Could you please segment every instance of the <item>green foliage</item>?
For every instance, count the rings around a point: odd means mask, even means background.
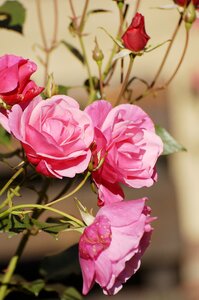
[[[68,86],[58,85],[58,93],[62,95],[68,95],[68,91],[71,87]]]
[[[64,292],[61,297],[61,300],[81,300],[83,299],[81,295],[75,288],[71,287],[67,288]]]
[[[159,135],[163,142],[164,146],[163,153],[161,154],[166,155],[167,155],[178,152],[182,151],[186,151],[186,148],[180,144],[169,134],[167,130],[163,128],[158,125],[156,125],[155,128],[157,135]]]
[[[71,228],[71,223],[66,220],[65,222],[64,222],[59,219],[53,219],[51,218],[46,220],[46,222],[42,222],[36,219],[32,218],[27,214],[24,215],[24,211],[16,211],[11,214],[1,219],[0,220],[0,232],[6,232],[10,234],[15,234],[20,233],[26,230],[30,231],[30,233],[34,235],[40,231],[43,231],[50,234],[54,237],[56,236],[57,237],[60,232]]]
[[[23,33],[23,26],[25,21],[25,17],[26,13],[25,9],[21,3],[17,1],[13,1],[9,0],[5,2],[0,6],[0,27],[15,31],[20,32],[18,33]]]
[[[10,136],[4,128],[0,126],[0,144],[3,145],[8,145],[10,142],[11,138]]]
[[[85,62],[85,60],[83,56],[77,48],[76,48],[71,44],[63,40],[60,42],[75,56],[83,65]]]
[[[45,283],[43,279],[37,279],[37,280],[30,282],[25,282],[21,284],[21,286],[24,290],[29,292],[35,295],[36,296],[40,295],[39,294],[45,286]]]

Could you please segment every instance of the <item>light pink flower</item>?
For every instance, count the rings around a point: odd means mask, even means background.
[[[118,202],[103,206],[98,212],[92,224],[89,225],[84,231],[80,239],[79,246],[79,258],[83,276],[83,294],[87,294],[96,281],[102,288],[104,293],[110,295],[116,294],[121,289],[123,284],[137,271],[140,266],[140,259],[148,246],[150,241],[152,230],[150,223],[153,219],[150,216],[150,208],[145,205],[145,198],[140,199]]]
[[[93,127],[89,116],[84,112],[79,109],[79,104],[73,99],[69,97],[61,95],[57,95],[49,99],[43,100],[39,97],[30,102],[28,106],[23,111],[20,105],[14,105],[8,115],[8,126],[12,134],[21,142],[29,161],[34,165],[36,165],[36,170],[44,175],[58,178],[67,177],[73,177],[78,173],[82,173],[88,166],[91,156],[91,152],[89,148],[93,140]]]
[[[112,200],[117,201],[122,199],[123,193],[118,183],[122,183],[128,186],[136,188],[147,187],[151,186],[157,179],[157,174],[155,168],[156,161],[163,149],[163,145],[161,139],[156,135],[153,122],[145,112],[138,106],[127,104],[122,104],[114,108],[106,101],[103,100],[95,102],[87,107],[85,111],[91,116],[95,130],[95,135],[94,139],[95,145],[92,149],[93,156],[92,161],[95,169],[102,159],[105,159],[101,167],[92,172],[92,176],[99,190],[99,194],[107,195],[99,200],[109,204]],[[114,193],[113,185],[116,187],[116,198],[109,193]]]
[[[30,80],[30,76],[36,71],[37,67],[35,63],[27,59],[18,56],[12,55],[5,55],[0,58],[0,97],[6,104],[11,105],[28,101],[32,100],[36,96],[42,92],[43,88],[37,86],[34,81]]]

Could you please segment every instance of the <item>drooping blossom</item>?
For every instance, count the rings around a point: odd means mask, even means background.
[[[79,105],[74,99],[67,96],[57,95],[44,101],[40,97],[36,97],[23,111],[20,105],[17,104],[13,106],[11,111],[8,112],[7,124],[6,128],[21,142],[29,162],[36,166],[37,171],[47,176],[60,178],[65,177],[74,177],[76,173],[83,173],[88,166],[91,156],[91,152],[89,148],[93,140],[93,126],[90,118],[86,112],[80,110]]]
[[[22,103],[32,100],[32,99],[43,91],[43,87],[38,87],[34,81],[30,80],[31,75],[36,71],[37,67],[35,63],[30,60],[22,58],[23,57],[12,55],[7,55],[0,57],[0,97],[6,104],[11,106],[15,104]]]
[[[98,212],[93,222],[87,227],[85,229],[79,241],[79,256],[80,264],[83,276],[83,294],[87,294],[96,281],[102,288],[105,295],[114,295],[121,289],[123,284],[140,268],[141,258],[149,244],[151,236],[152,230],[150,223],[153,220],[150,216],[150,208],[145,205],[145,198],[142,199],[118,202],[103,206]]]
[[[151,186],[157,179],[157,174],[155,168],[156,162],[163,149],[163,145],[161,139],[156,135],[153,122],[145,112],[138,106],[127,104],[122,104],[113,108],[109,102],[102,100],[95,102],[87,107],[85,111],[91,116],[95,130],[94,145],[92,149],[92,159],[94,169],[92,173],[92,177],[98,189],[100,199],[102,206],[104,202],[109,203],[113,201],[118,201],[122,200],[124,195],[119,183],[122,183],[128,186],[136,188],[147,187]],[[99,168],[100,162],[103,162]]]

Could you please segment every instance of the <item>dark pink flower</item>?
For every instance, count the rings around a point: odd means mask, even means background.
[[[110,295],[116,294],[121,289],[123,284],[140,268],[141,258],[149,244],[151,236],[152,230],[150,223],[153,220],[150,216],[150,208],[145,205],[145,198],[142,199],[118,202],[103,206],[98,212],[93,222],[87,227],[85,229],[80,239],[79,246],[79,258],[83,276],[83,294],[87,294],[96,281],[102,288],[104,293]]]
[[[136,13],[130,25],[125,32],[122,37],[123,43],[125,47],[126,48],[134,52],[138,52],[144,49],[147,43],[150,38],[147,34],[145,30],[145,26],[144,17],[140,13]]]
[[[18,56],[12,55],[5,55],[0,58],[0,98],[7,104],[12,106],[12,105],[32,100],[32,99],[43,91],[43,87],[38,87],[34,81],[30,80],[30,76],[36,71],[37,67],[35,63],[27,59]]]

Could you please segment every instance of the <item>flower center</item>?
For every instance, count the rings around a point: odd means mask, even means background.
[[[92,224],[85,229],[80,239],[79,246],[80,257],[86,259],[96,259],[102,251],[109,247],[109,246],[111,242],[111,227],[110,222],[108,218],[104,216],[98,216]]]

